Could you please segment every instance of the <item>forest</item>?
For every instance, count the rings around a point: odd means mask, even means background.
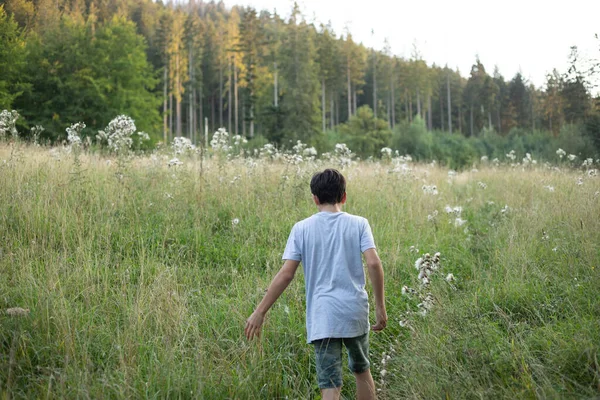
[[[18,110],[20,137],[32,137],[31,128],[42,127],[41,139],[55,143],[65,139],[68,125],[82,120],[87,125],[84,135],[92,138],[115,117],[124,113],[134,119],[139,128],[149,133],[155,144],[183,136],[200,145],[206,144],[204,133],[223,127],[232,134],[245,136],[255,148],[269,142],[285,149],[300,140],[326,152],[339,142],[347,142],[360,157],[380,156],[380,148],[388,146],[423,159],[435,159],[462,164],[478,156],[504,154],[512,149],[548,157],[559,147],[583,158],[600,153],[600,99],[592,83],[599,73],[598,61],[582,62],[576,47],[571,48],[568,71],[552,71],[543,87],[535,87],[520,72],[508,79],[497,69],[484,66],[475,54],[471,71],[460,71],[427,62],[415,45],[409,59],[396,56],[386,40],[382,51],[368,48],[354,39],[350,30],[335,33],[330,24],[307,21],[296,3],[286,19],[275,11],[235,6],[228,8],[222,2],[127,0],[0,0],[0,110]]]

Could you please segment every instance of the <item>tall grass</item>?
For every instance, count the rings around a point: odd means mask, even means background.
[[[135,158],[120,166],[94,154],[81,154],[78,168],[67,154],[57,162],[45,148],[21,147],[14,158],[15,148],[0,144],[0,394],[10,398],[318,398],[311,347],[305,343],[303,278],[301,272],[270,312],[260,341],[248,343],[243,337],[243,325],[281,264],[280,259],[291,225],[315,212],[307,185],[312,172],[329,165],[321,162],[297,166],[263,162],[185,159],[183,166],[168,169],[163,158]],[[385,332],[371,335],[372,370],[383,398],[542,398],[593,397],[600,395],[598,352],[600,344],[600,195],[600,178],[584,176],[582,186],[575,183],[582,172],[501,167],[461,173],[450,180],[446,169],[416,164],[409,173],[392,172],[386,163],[360,163],[343,170],[348,179],[348,202],[345,211],[369,218],[386,273],[389,325]],[[426,316],[410,313],[410,327],[399,326],[407,311],[416,311],[418,299],[401,295],[402,285],[418,287],[412,245],[424,253],[442,252],[443,273],[453,272],[457,280],[451,286],[440,277],[430,284],[436,305]],[[466,224],[456,228],[444,206],[462,206]],[[19,318],[2,312],[11,307],[29,308],[31,314]],[[346,374],[343,396],[354,397],[350,376]],[[422,184],[436,184],[440,195],[424,194]],[[436,209],[440,213],[430,222],[427,217]],[[384,352],[392,357],[382,365]]]

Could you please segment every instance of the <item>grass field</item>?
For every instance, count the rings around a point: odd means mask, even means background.
[[[261,341],[248,343],[243,336],[243,325],[279,267],[287,235],[295,222],[314,213],[308,183],[313,172],[337,163],[317,161],[294,164],[264,160],[182,157],[183,166],[167,167],[170,154],[122,159],[83,153],[76,163],[72,154],[21,144],[0,144],[0,398],[283,398],[319,398],[311,347],[305,343],[303,281],[302,271],[268,314]],[[371,335],[372,370],[381,398],[453,399],[590,398],[600,397],[600,177],[581,169],[485,165],[453,175],[439,166],[409,163],[403,168],[390,162],[358,162],[342,169],[348,180],[348,201],[344,211],[368,217],[384,265],[389,323],[384,333]],[[414,262],[425,253],[441,252],[441,267],[425,289],[418,280]],[[342,396],[354,397],[352,377],[347,373]],[[418,306],[428,292],[434,305],[428,310]],[[30,310],[24,316],[10,315],[14,306]],[[412,295],[401,294],[404,285],[419,292]],[[445,278],[450,272],[456,279],[450,283]]]

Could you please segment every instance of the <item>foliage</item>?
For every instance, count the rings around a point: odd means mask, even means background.
[[[22,33],[14,19],[13,15],[8,15],[4,9],[4,5],[0,5],[0,106],[0,110],[11,108],[15,99],[27,88],[27,76],[23,72],[25,66],[26,58],[25,40]]]
[[[28,44],[31,55],[28,63],[33,87],[18,99],[17,105],[28,119],[36,124],[43,124],[49,137],[53,139],[61,138],[64,127],[76,120],[83,120],[92,129],[102,129],[114,116],[126,112],[134,119],[142,130],[155,131],[158,122],[157,99],[152,92],[157,82],[146,59],[144,39],[135,33],[136,25],[116,16],[94,30],[88,25],[64,16],[60,25],[45,36],[29,39]]]
[[[388,146],[391,138],[391,132],[388,127],[386,121],[375,117],[373,112],[367,104],[358,109],[356,115],[351,117],[349,121],[339,127],[340,134],[348,140],[348,144],[356,154],[363,158],[372,157],[379,157],[381,148]]]

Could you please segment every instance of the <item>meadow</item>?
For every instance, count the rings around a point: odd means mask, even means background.
[[[493,162],[485,160],[458,173],[435,164],[418,164],[392,153],[380,160],[351,161],[343,151],[328,157],[274,156],[269,146],[257,157],[237,157],[216,152],[175,154],[171,148],[133,157],[96,150],[87,151],[0,142],[0,398],[121,398],[294,399],[319,398],[311,347],[305,343],[303,275],[301,271],[269,313],[259,341],[248,342],[243,335],[244,324],[280,266],[286,239],[294,223],[315,213],[308,184],[312,173],[326,167],[339,167],[348,179],[346,211],[369,219],[385,270],[388,328],[370,337],[372,369],[381,399],[433,399],[594,398],[600,396],[600,178],[592,165],[556,157],[552,165],[533,161],[524,154]],[[419,259],[440,252],[440,263],[424,283],[414,265]],[[352,375],[345,373],[343,397],[354,398]]]

